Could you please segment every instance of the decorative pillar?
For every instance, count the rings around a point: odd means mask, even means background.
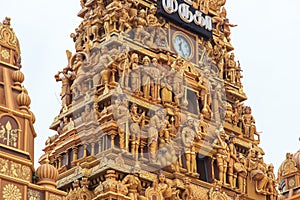
[[[94,150],[95,146],[95,142],[91,142],[91,156],[94,156],[95,152],[95,148]]]
[[[78,147],[76,146],[74,147],[73,148],[73,161],[76,161],[78,158]]]

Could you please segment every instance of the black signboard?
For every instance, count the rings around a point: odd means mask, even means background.
[[[157,0],[158,4],[158,15],[163,17],[167,19],[171,22],[181,27],[194,33],[207,38],[211,38],[212,36],[212,32],[211,17],[202,13],[194,8],[183,0]],[[191,20],[192,19],[197,17],[198,20],[200,15],[204,22],[204,24],[207,22],[207,25],[202,25],[196,24],[197,23],[193,20],[188,21],[190,22],[185,22],[182,16],[189,16]],[[167,13],[166,11],[166,6],[168,11]]]

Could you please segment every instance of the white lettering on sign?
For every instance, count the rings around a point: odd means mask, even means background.
[[[189,5],[185,3],[178,3],[177,0],[162,0],[163,9],[169,14],[172,14],[178,12],[179,17],[186,23],[190,23],[194,22],[197,26],[203,27],[208,30],[211,31],[212,29],[212,19],[211,17],[207,15],[204,17],[202,12],[197,10],[193,14],[190,10],[190,5]]]

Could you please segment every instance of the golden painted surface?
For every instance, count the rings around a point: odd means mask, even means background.
[[[2,53],[0,53],[3,58],[7,60],[8,58],[9,60],[10,56],[9,52],[5,49],[0,52]]]
[[[3,200],[20,200],[22,199],[22,195],[19,188],[16,186],[12,184],[8,184],[4,186],[2,190],[2,196]]]
[[[28,200],[40,200],[40,192],[29,189],[28,190]]]
[[[31,170],[30,167],[14,162],[6,159],[0,158],[0,173],[6,175],[13,177],[22,179],[28,181],[30,181],[31,174]]]

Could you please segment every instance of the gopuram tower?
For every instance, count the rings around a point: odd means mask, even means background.
[[[263,160],[264,151],[259,147],[260,136],[256,129],[254,118],[251,113],[251,108],[243,103],[247,98],[243,91],[240,61],[235,60],[234,49],[230,42],[230,28],[236,26],[230,23],[225,8],[225,0],[195,0],[80,0],[81,8],[78,15],[83,20],[71,35],[75,45],[75,52],[66,51],[67,63],[55,76],[56,81],[61,82],[61,97],[62,107],[50,127],[57,133],[47,140],[44,150],[50,161],[59,171],[58,188],[68,193],[67,199],[154,200],[218,200],[240,199],[249,200],[276,200],[277,196],[273,166],[265,164]]]

